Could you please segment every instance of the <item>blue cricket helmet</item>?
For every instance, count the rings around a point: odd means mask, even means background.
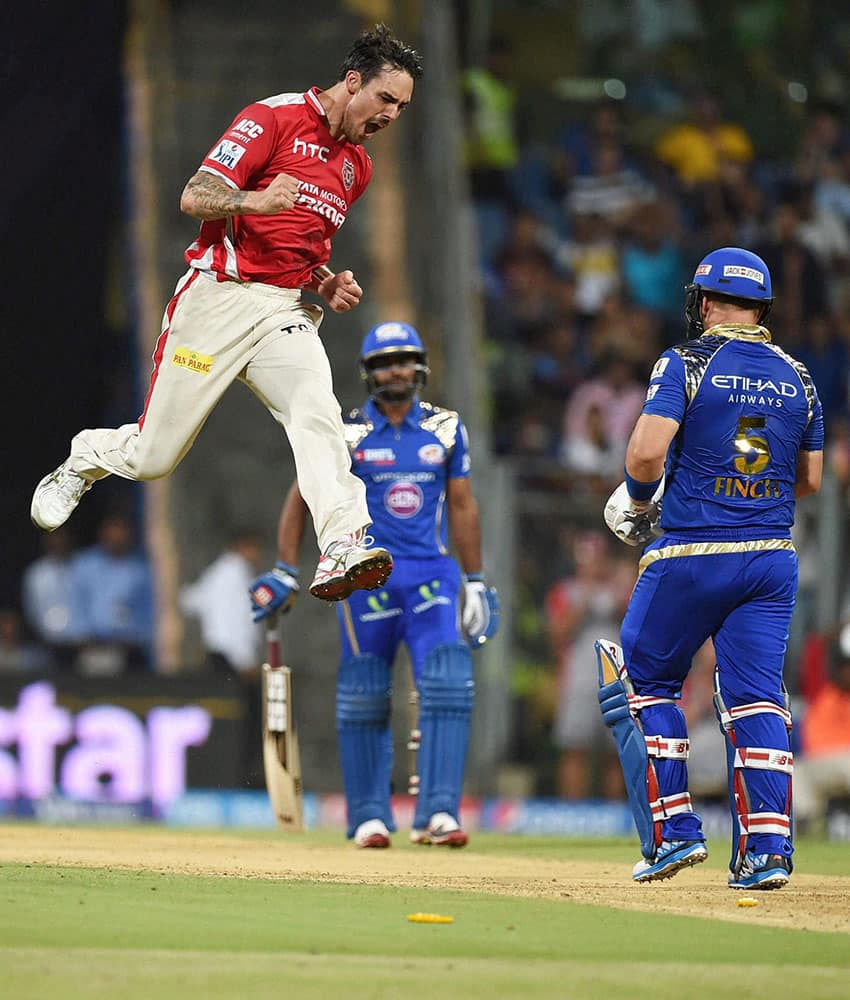
[[[766,264],[759,256],[743,248],[727,247],[715,250],[704,257],[695,270],[693,282],[685,286],[685,314],[688,324],[688,337],[700,336],[704,331],[700,310],[703,293],[734,299],[759,309],[758,322],[763,323],[770,311],[773,301],[771,277]]]
[[[380,367],[383,360],[399,356],[410,355],[415,367],[415,380],[405,398],[409,398],[424,387],[430,370],[427,363],[427,354],[420,336],[416,329],[410,324],[402,322],[386,322],[377,325],[368,331],[363,340],[359,360],[360,377],[366,382],[370,396],[376,400],[399,401],[398,394],[377,385],[373,376],[374,369]]]

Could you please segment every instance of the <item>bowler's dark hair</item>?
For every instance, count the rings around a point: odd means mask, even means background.
[[[353,70],[359,73],[364,85],[379,74],[386,65],[407,72],[415,81],[422,76],[422,59],[418,52],[395,37],[389,28],[382,23],[376,25],[374,29],[365,31],[355,40],[340,69],[339,80],[343,80],[348,72]]]

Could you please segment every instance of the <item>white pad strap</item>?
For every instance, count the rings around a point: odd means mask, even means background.
[[[688,813],[693,812],[690,793],[685,792],[665,797],[661,797],[649,803],[654,822],[659,822],[681,813]]]
[[[676,699],[652,696],[643,696],[636,694],[625,664],[621,646],[609,640],[601,639],[599,641],[616,666],[619,678],[626,692],[629,710],[634,719],[643,708],[664,704],[677,704]]]
[[[643,709],[652,706],[663,704],[676,704],[676,699],[650,696],[641,696],[630,692],[630,688],[627,687],[629,708],[632,716]]]
[[[793,771],[793,754],[789,751],[767,748],[752,748],[738,747],[735,751],[734,768],[749,768],[779,771],[791,775]]]
[[[770,812],[760,812],[762,813],[739,814],[739,820],[741,831],[744,835],[759,834],[777,834],[781,836],[790,837],[791,833],[790,819],[787,815]]]
[[[645,736],[647,751],[648,756],[658,758],[685,760],[689,758],[690,741],[686,738],[671,738],[658,735],[654,736]]]
[[[769,701],[761,701],[734,707],[727,709],[724,705],[720,713],[721,722],[724,728],[729,729],[734,725],[735,720],[750,716],[764,714],[775,714],[781,717],[787,727],[791,726],[791,715],[789,711]]]

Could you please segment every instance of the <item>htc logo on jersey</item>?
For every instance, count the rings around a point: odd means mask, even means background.
[[[738,496],[750,499],[780,499],[782,495],[779,481],[768,478],[751,481],[734,477],[719,476],[715,478],[714,496],[722,494],[726,497]]]
[[[312,158],[317,158],[322,162],[327,162],[331,148],[310,142],[310,143],[295,137],[292,152],[296,155],[303,155]]]

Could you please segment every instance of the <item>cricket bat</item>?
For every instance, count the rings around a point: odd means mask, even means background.
[[[303,803],[303,790],[298,740],[293,720],[291,670],[281,663],[281,647],[278,615],[270,617],[267,627],[267,661],[262,668],[262,723],[263,754],[266,785],[278,827],[290,832],[304,832]]]

